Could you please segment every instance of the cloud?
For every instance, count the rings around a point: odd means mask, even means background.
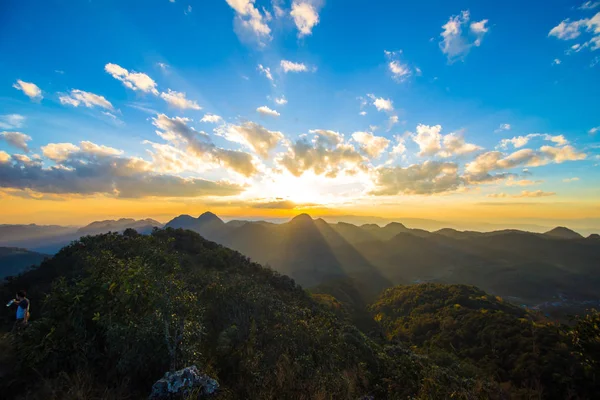
[[[563,182],[568,183],[578,181],[581,179],[577,177],[571,177],[573,178],[569,178],[563,179]]]
[[[230,169],[235,172],[247,177],[254,175],[257,171],[253,158],[250,154],[243,152],[228,150],[219,148],[214,145],[207,134],[203,132],[199,132],[186,124],[191,120],[178,117],[170,118],[163,114],[159,114],[153,120],[153,125],[158,128],[157,134],[162,138],[178,147],[183,149],[188,153],[194,155],[202,160],[206,163],[216,166],[220,165]]]
[[[440,35],[442,39],[439,45],[443,53],[447,56],[448,62],[452,63],[457,60],[462,60],[469,52],[471,48],[480,46],[483,38],[488,31],[487,25],[488,21],[487,19],[471,23],[468,30],[465,29],[469,23],[470,17],[469,11],[462,11],[461,15],[451,16],[447,23],[442,26],[443,30]]]
[[[273,110],[266,106],[261,106],[256,109],[256,111],[262,115],[276,117],[280,116],[280,113],[275,110]]]
[[[406,150],[405,142],[405,138],[403,136],[397,135],[395,136],[396,144],[392,150],[392,154],[399,155],[404,154]]]
[[[286,60],[281,60],[280,64],[282,68],[285,73],[292,72],[307,72],[310,70],[309,69],[306,65],[302,63],[298,63]]]
[[[416,129],[416,133],[412,137],[413,141],[418,145],[420,149],[419,156],[433,156],[441,150],[441,142],[442,136],[440,133],[442,129],[441,125],[430,126],[421,124],[419,124]]]
[[[39,101],[43,99],[42,91],[36,84],[23,81],[19,79],[13,84],[13,88],[20,90],[33,101]]]
[[[313,4],[307,1],[297,0],[293,0],[292,7],[290,14],[298,30],[298,38],[312,34],[312,30],[319,22],[319,18],[318,11]]]
[[[554,192],[545,192],[541,190],[533,191],[527,191],[525,190],[520,193],[522,194],[512,196],[512,197],[519,198],[523,198],[527,197],[534,198],[544,197],[553,196],[557,194]]]
[[[158,96],[158,91],[156,88],[156,82],[146,74],[128,70],[116,64],[109,63],[105,65],[105,71],[115,78],[123,83],[127,87],[135,91],[139,90],[146,93],[151,93]]]
[[[555,65],[559,65],[561,64],[561,60],[556,58],[556,59],[553,60],[552,64]]]
[[[284,105],[288,103],[288,102],[283,95],[282,97],[278,98],[275,98],[275,103],[279,105]]]
[[[157,62],[156,64],[161,70],[165,71],[169,68],[171,67],[167,64],[162,62]]]
[[[412,72],[408,64],[402,62],[399,58],[403,51],[390,51],[384,50],[384,54],[389,61],[388,66],[394,80],[398,82],[402,82],[411,76]],[[420,69],[414,68],[418,75],[422,74],[421,73]]]
[[[540,180],[536,181],[528,180],[526,179],[516,180],[514,176],[510,176],[508,180],[505,182],[506,186],[529,186],[538,184],[544,182]]]
[[[271,131],[256,123],[252,122],[246,122],[241,125],[228,125],[217,128],[216,133],[230,141],[241,144],[251,149],[257,154],[264,159],[269,158],[269,152],[273,150],[284,137],[283,133],[276,131]]]
[[[60,162],[68,159],[71,153],[77,153],[80,149],[79,147],[71,143],[51,143],[41,147],[44,156],[49,159],[56,162]]]
[[[290,200],[274,200],[276,201],[258,202],[245,203],[242,205],[248,206],[255,209],[270,209],[289,210],[301,208],[305,208],[314,207],[320,205],[313,203],[296,203]]]
[[[469,154],[482,149],[481,147],[470,143],[466,143],[463,137],[455,133],[451,133],[444,136],[443,141],[443,150],[438,153],[438,155],[445,158],[454,156],[459,155]]]
[[[7,152],[0,150],[0,164],[7,163],[11,160],[11,157]]]
[[[366,132],[356,132],[352,134],[353,140],[358,143],[361,150],[369,157],[373,159],[380,157],[388,146],[390,142],[387,138],[373,135],[372,133]]]
[[[499,144],[499,148],[506,149],[510,143],[515,148],[523,147],[528,144],[531,139],[540,137],[544,140],[553,142],[560,146],[565,145],[569,143],[567,139],[562,135],[555,135],[535,133],[533,134],[529,134],[525,136],[519,136],[508,139],[502,139]]]
[[[466,173],[466,179],[470,182],[475,183],[491,181],[495,177],[488,174],[492,171],[511,169],[516,167],[533,166],[541,166],[553,163],[560,163],[568,161],[582,160],[586,158],[586,154],[578,151],[568,144],[562,147],[542,146],[539,150],[525,149],[518,150],[506,156],[502,153],[498,151],[491,151],[481,154],[474,160],[466,165],[465,169]]]
[[[588,132],[589,134],[593,135],[600,130],[600,125],[599,127],[595,127],[591,128]]]
[[[184,10],[184,14],[187,15],[191,13],[192,11],[192,6],[190,5],[188,5],[187,9]]]
[[[208,113],[204,115],[200,121],[201,122],[211,123],[215,123],[215,124],[223,121],[222,117],[218,115]]]
[[[503,131],[507,131],[511,129],[511,125],[507,123],[503,123],[505,124],[500,124],[499,128],[494,131],[496,133],[502,132]]]
[[[29,135],[19,132],[3,131],[5,132],[0,132],[0,139],[3,140],[9,144],[26,152],[29,152],[28,144],[26,143],[32,139]]]
[[[269,67],[265,67],[261,64],[258,65],[258,70],[265,75],[265,77],[271,81],[273,81],[274,80]]]
[[[243,41],[252,40],[256,41],[259,45],[264,46],[271,38],[270,36],[271,30],[266,22],[267,18],[263,17],[260,11],[254,6],[255,0],[226,0],[227,4],[235,11],[234,25],[234,29],[239,38]]]
[[[68,143],[61,144],[63,148],[73,149],[54,160],[58,164],[44,169],[42,162],[23,157],[14,157],[0,164],[0,188],[27,190],[40,193],[92,195],[101,194],[124,198],[136,198],[152,196],[167,197],[229,196],[241,193],[244,188],[227,182],[215,182],[194,178],[183,178],[178,176],[157,174],[151,170],[151,164],[140,158],[121,157],[106,151],[97,151],[108,147],[90,143],[86,144],[82,142],[81,147]],[[45,148],[56,148],[55,144],[48,144]]]
[[[367,112],[366,111],[362,111],[358,113],[360,114],[359,115],[363,116],[367,115]]]
[[[276,161],[282,167],[286,169],[293,175],[297,177],[301,176],[305,171],[312,171],[317,175],[324,175],[329,178],[334,178],[343,172],[348,173],[357,169],[362,170],[366,170],[366,164],[367,160],[360,154],[356,150],[352,145],[344,141],[344,136],[332,130],[310,130],[313,135],[312,141],[305,136],[297,140],[293,143],[288,143],[288,151],[280,155]]]
[[[389,117],[388,126],[388,131],[392,129],[393,126],[399,123],[399,117],[395,115],[393,115]]]
[[[385,111],[389,112],[394,110],[393,104],[392,100],[388,99],[380,98],[375,97],[372,93],[367,95],[374,102],[372,103],[378,111]]]
[[[21,115],[17,114],[9,114],[5,115],[0,115],[0,129],[13,129],[20,128],[24,125],[25,117]]]
[[[593,1],[588,1],[584,3],[578,8],[581,10],[589,10],[594,9],[599,6],[600,6],[600,1],[592,2]]]
[[[583,48],[588,47],[592,50],[600,49],[600,12],[595,14],[592,18],[586,18],[573,21],[566,19],[561,22],[550,30],[548,37],[553,36],[561,40],[572,40],[578,38],[582,32],[587,32],[593,35],[590,40],[582,44],[576,44],[571,46],[571,48],[565,53],[569,54],[574,51],[577,52],[581,51]]]
[[[492,198],[504,198],[509,197],[509,195],[505,193],[491,193],[493,194],[488,194],[487,197]]]
[[[93,93],[87,92],[77,89],[73,89],[69,94],[65,94],[58,97],[62,105],[70,105],[76,107],[82,105],[88,108],[97,107],[103,108],[109,110],[114,110],[113,105],[104,97]]]
[[[168,89],[168,93],[162,92],[159,96],[164,100],[170,105],[177,108],[182,109],[186,109],[201,110],[201,107],[194,101],[186,99],[186,94],[182,92],[178,92]]]
[[[427,161],[422,164],[414,164],[406,168],[400,167],[384,167],[376,169],[375,182],[375,187],[370,194],[377,196],[391,196],[400,194],[415,195],[430,195],[454,191],[460,187],[463,181],[458,172],[458,166],[454,163],[449,162]]]

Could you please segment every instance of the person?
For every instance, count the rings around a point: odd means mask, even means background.
[[[29,311],[30,304],[29,299],[26,298],[26,293],[23,289],[16,294],[16,298],[13,303],[17,305],[16,315],[16,319],[13,331],[19,330],[27,326],[30,314]]]

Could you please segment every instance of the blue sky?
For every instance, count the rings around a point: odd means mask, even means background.
[[[7,0],[0,7],[0,131],[25,134],[0,137],[0,148],[14,178],[0,182],[6,196],[42,198],[50,196],[116,196],[105,188],[123,185],[114,175],[95,175],[99,186],[81,191],[78,185],[41,185],[15,172],[19,162],[53,180],[53,168],[95,164],[99,171],[107,160],[99,157],[142,158],[149,164],[134,172],[141,178],[161,176],[242,185],[235,197],[243,201],[283,199],[310,204],[331,204],[331,194],[346,201],[401,201],[432,195],[454,193],[456,199],[472,198],[502,201],[532,197],[549,201],[579,197],[598,201],[598,137],[593,128],[600,126],[600,3],[576,1],[531,2],[429,1],[374,2],[351,0],[250,1],[246,0],[58,1],[38,2]],[[305,197],[293,191],[294,184],[272,187],[266,181],[282,182],[284,177],[319,189]],[[343,135],[343,141],[319,150],[320,129]],[[255,167],[235,167],[224,151],[244,152]],[[188,133],[161,128],[159,114],[171,121],[182,117]],[[71,144],[79,148],[65,157],[52,155],[48,143]],[[314,153],[309,166],[296,145],[305,135]],[[222,194],[199,190],[173,196],[215,199]],[[143,189],[127,197],[170,197],[165,193]],[[158,160],[156,144],[169,146],[170,161]],[[193,145],[190,133],[210,143],[211,150]],[[21,87],[19,81],[34,84],[42,93],[37,96]],[[84,141],[113,149],[102,152],[79,145]],[[145,86],[131,74],[145,74],[152,84]],[[505,161],[512,154],[527,148],[532,154],[517,153],[518,162]],[[208,113],[223,118],[210,123],[200,121]],[[292,62],[300,72],[283,69],[284,61]],[[497,163],[482,167],[487,152]],[[13,157],[24,149],[30,161]],[[314,158],[325,155],[320,170]],[[343,146],[353,147],[336,160],[334,154],[343,154]],[[253,123],[243,134],[235,129]]]

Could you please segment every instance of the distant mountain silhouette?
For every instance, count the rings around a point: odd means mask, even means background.
[[[110,231],[117,232],[121,232],[129,228],[134,229],[140,233],[149,233],[155,227],[162,227],[162,224],[152,219],[137,220],[129,218],[122,218],[118,220],[113,220],[95,221],[81,228],[76,232],[80,235],[92,235],[109,232]]]
[[[477,285],[493,293],[514,298],[518,301],[532,305],[551,300],[560,294],[582,299],[598,298],[596,284],[600,284],[597,268],[600,263],[600,240],[565,240],[551,236],[517,230],[503,230],[486,233],[445,229],[434,232],[408,228],[400,223],[390,223],[383,227],[373,224],[358,226],[346,223],[329,224],[321,219],[314,220],[307,214],[300,214],[286,223],[274,224],[261,221],[234,221],[225,223],[212,213],[206,213],[198,218],[179,216],[166,225],[194,230],[209,239],[234,249],[293,278],[305,287],[321,286],[330,282],[352,282],[365,298],[365,302],[372,301],[371,296],[383,287],[416,282],[462,283]]]
[[[50,257],[49,255],[30,251],[21,248],[11,247],[0,247],[0,280],[1,280],[8,276],[14,276],[24,271],[30,267],[39,265],[45,258]]]
[[[584,237],[583,236],[576,232],[565,227],[557,227],[545,233],[544,234],[544,235],[556,238],[565,239],[581,239]]]

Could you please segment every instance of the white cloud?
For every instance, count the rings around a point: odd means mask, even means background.
[[[591,51],[600,49],[600,12],[595,14],[592,18],[586,18],[573,21],[566,19],[550,30],[547,36],[553,36],[562,40],[571,40],[579,37],[583,31],[588,32],[594,35],[590,40],[582,44],[578,44],[572,45],[566,54],[570,54],[572,52],[580,52],[583,48],[590,47]]]
[[[404,154],[406,150],[405,142],[405,138],[403,136],[397,135],[395,136],[396,144],[392,149],[392,154],[399,155]]]
[[[552,65],[559,65],[561,64],[561,60],[559,59],[554,59],[552,63],[554,64]]]
[[[451,16],[447,23],[442,26],[443,30],[440,36],[443,38],[439,44],[441,50],[447,57],[449,62],[453,62],[457,60],[462,59],[467,55],[471,48],[480,46],[483,38],[489,29],[485,26],[489,21],[486,19],[476,22],[472,22],[469,27],[470,29],[465,32],[465,29],[470,19],[470,15],[469,11],[462,11],[461,15]]]
[[[290,14],[298,30],[298,37],[302,37],[307,35],[311,35],[313,27],[319,23],[319,17],[317,9],[309,1],[293,0],[292,7]]]
[[[0,150],[0,164],[7,163],[11,160],[11,157],[7,152]]]
[[[481,154],[475,158],[475,160],[467,164],[465,168],[467,180],[474,183],[488,181],[493,177],[488,173],[492,171],[510,169],[519,167],[540,166],[546,165],[552,163],[561,163],[567,161],[571,161],[582,160],[586,158],[586,154],[578,151],[570,145],[566,145],[561,147],[543,146],[538,150],[526,149],[521,149],[512,153],[507,156],[499,151],[491,151]]]
[[[158,129],[156,132],[160,137],[180,148],[184,149],[187,154],[198,157],[206,166],[215,168],[219,166],[227,168],[246,177],[254,175],[257,171],[254,159],[250,154],[243,152],[224,149],[216,147],[208,135],[204,132],[199,132],[186,124],[191,120],[178,117],[170,118],[163,114],[159,114],[157,117],[153,118],[153,123]]]
[[[275,110],[273,110],[266,106],[261,106],[256,109],[256,111],[262,115],[276,117],[280,116],[280,113]]]
[[[192,6],[190,5],[189,4],[186,10],[184,10],[184,14],[187,15],[191,13],[192,11]]]
[[[412,137],[413,141],[418,145],[420,149],[419,156],[433,156],[441,150],[441,142],[442,136],[440,133],[442,129],[441,125],[430,126],[421,124],[419,124],[416,129],[416,133]]]
[[[270,36],[271,30],[267,24],[267,20],[255,6],[255,0],[226,0],[229,6],[234,9],[235,13],[234,25],[236,33],[242,41],[250,39],[255,40],[259,45],[263,45],[272,38]]]
[[[284,137],[282,133],[278,131],[271,131],[256,123],[252,122],[247,122],[241,125],[227,125],[216,129],[215,132],[221,136],[232,142],[239,143],[251,149],[257,154],[264,159],[269,158],[269,152],[273,150]]]
[[[83,105],[88,108],[97,107],[103,108],[109,110],[113,110],[113,106],[107,99],[100,95],[95,94],[90,92],[86,92],[78,89],[73,89],[69,94],[65,94],[58,97],[62,105],[70,105],[76,107]]]
[[[568,183],[578,181],[581,179],[578,177],[571,177],[573,178],[569,178],[563,179],[563,182]]]
[[[503,132],[501,131],[506,131],[511,129],[511,125],[506,123],[502,124],[500,124],[499,128],[494,131],[496,133]]]
[[[510,143],[513,147],[518,148],[525,146],[531,139],[540,137],[544,140],[553,142],[560,146],[565,145],[569,143],[567,139],[562,135],[555,135],[535,133],[533,134],[529,134],[525,136],[519,136],[508,139],[504,139],[499,142],[499,147],[505,149],[506,149]]]
[[[363,116],[367,115],[367,112],[366,111],[362,111],[358,113],[360,114],[359,115]]]
[[[580,36],[581,32],[580,33],[581,28],[585,27],[588,20],[584,19],[575,21],[571,21],[568,19],[564,20],[556,26],[552,28],[548,34],[548,36],[554,36],[562,40],[569,40],[574,39]]]
[[[265,67],[261,64],[258,65],[258,70],[264,74],[270,81],[272,81],[274,80],[269,67]]]
[[[201,107],[194,101],[186,99],[186,94],[182,92],[178,92],[168,89],[168,93],[162,92],[160,95],[160,97],[172,106],[181,109],[186,109],[201,110]]]
[[[283,95],[282,97],[278,98],[275,98],[275,103],[279,105],[284,105],[288,103],[288,102]]]
[[[99,145],[92,142],[86,141],[81,141],[80,144],[80,148],[83,152],[94,155],[101,156],[114,156],[123,154],[123,151],[118,149],[103,145]]]
[[[389,62],[388,66],[393,75],[394,78],[399,81],[402,81],[409,77],[411,73],[409,67],[405,64],[403,64],[396,60]]]
[[[589,130],[588,133],[593,135],[594,134],[600,130],[600,126],[598,127],[594,127]]]
[[[307,72],[310,70],[309,69],[306,65],[302,63],[298,63],[286,60],[281,60],[280,64],[282,68],[285,73],[292,72]]]
[[[29,152],[28,144],[26,143],[32,139],[30,136],[20,132],[14,132],[6,131],[4,132],[0,132],[0,139],[5,141],[11,145],[20,149],[26,152]]]
[[[466,143],[463,137],[455,133],[451,133],[443,137],[443,150],[438,153],[438,155],[445,158],[460,155],[468,154],[483,149],[475,144]]]
[[[208,113],[204,115],[200,121],[201,122],[211,123],[215,123],[215,124],[220,122],[223,121],[222,117],[218,115]]]
[[[375,97],[372,93],[367,95],[371,100],[374,100],[372,104],[376,107],[378,111],[387,111],[389,112],[394,110],[393,104],[392,100],[388,99],[380,98]]]
[[[400,194],[415,195],[430,195],[454,191],[458,189],[463,182],[458,173],[458,166],[454,163],[449,162],[427,161],[422,164],[413,164],[406,168],[400,167],[383,167],[376,170],[375,188],[370,193],[377,196],[392,196]]]
[[[508,186],[529,186],[538,184],[544,182],[539,180],[538,181],[534,181],[526,179],[517,180],[514,176],[510,176],[505,183],[507,187]]]
[[[25,117],[21,115],[17,114],[9,114],[5,115],[0,115],[0,129],[11,129],[20,128],[24,125]]]
[[[276,17],[279,18],[285,16],[285,12],[281,6],[281,0],[272,0],[272,6]]]
[[[353,140],[358,143],[361,150],[371,158],[378,158],[385,150],[388,146],[390,141],[386,138],[373,135],[372,133],[366,132],[356,132],[352,134]]]
[[[157,66],[164,71],[168,69],[169,68],[171,67],[167,64],[162,62],[159,62],[155,64],[157,65]]]
[[[105,71],[115,78],[123,83],[127,87],[135,91],[139,90],[143,92],[150,93],[158,96],[158,91],[156,88],[156,82],[146,74],[128,70],[116,64],[110,63],[105,65]]]
[[[81,149],[79,147],[73,144],[69,143],[51,143],[41,147],[43,155],[47,158],[51,160],[56,162],[60,162],[66,160],[69,156],[71,154],[79,151]]]
[[[587,1],[580,6],[579,9],[584,10],[589,10],[594,9],[599,6],[600,6],[600,1],[593,2],[591,1]]]
[[[389,117],[388,126],[388,131],[392,129],[393,126],[399,123],[399,117],[395,115],[393,115]]]
[[[25,82],[19,79],[13,84],[13,88],[20,90],[27,96],[32,100],[39,101],[43,99],[42,92],[38,86],[33,83],[29,82]]]
[[[430,126],[422,124],[418,124],[416,131],[412,136],[413,141],[419,146],[420,151],[417,155],[422,156],[432,156],[436,155],[445,158],[472,153],[482,148],[472,143],[466,143],[463,137],[456,133],[451,133],[445,136],[440,133],[442,129],[441,125]]]

